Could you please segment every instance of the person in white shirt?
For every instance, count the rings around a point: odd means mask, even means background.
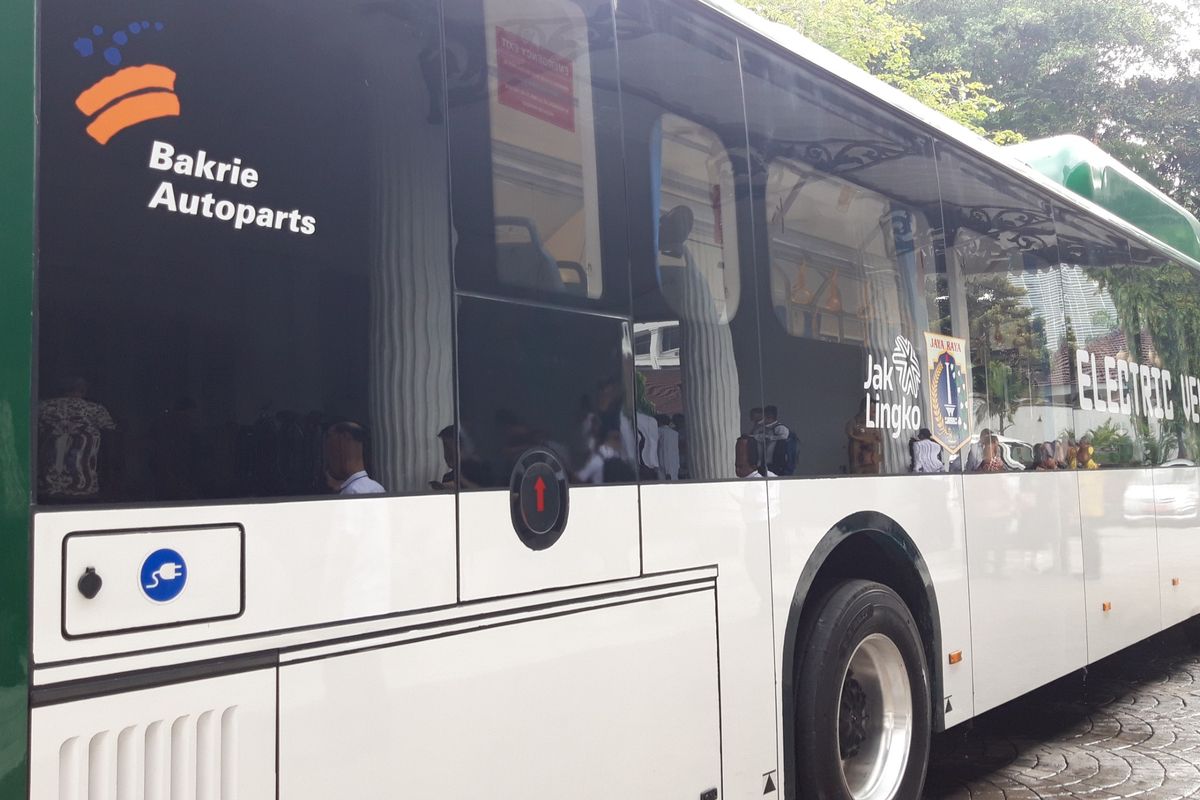
[[[611,462],[619,464],[626,463],[622,453],[621,432],[617,429],[610,429],[602,434],[604,438],[582,468],[577,473],[577,480],[581,483],[601,484],[605,482],[605,464]],[[631,473],[628,477],[632,480],[632,468],[625,467]]]
[[[658,478],[659,462],[659,427],[656,418],[640,410],[636,412],[636,427],[638,443],[637,451],[639,466],[643,479],[654,479]]]
[[[763,464],[759,455],[759,444],[755,438],[748,436],[742,436],[735,441],[735,473],[738,478],[749,479],[769,477],[778,477]]]
[[[945,464],[941,461],[942,448],[937,442],[933,440],[931,432],[926,428],[921,428],[916,439],[911,442],[913,462],[911,471],[919,473],[938,473],[946,471]]]
[[[671,418],[665,414],[658,414],[657,418],[658,424],[658,447],[659,477],[666,480],[675,481],[679,480],[680,460],[680,450],[679,433],[671,426]]]
[[[330,427],[327,431],[324,444],[327,482],[330,487],[340,495],[379,494],[387,492],[382,485],[369,477],[365,466],[364,455],[367,432],[362,426],[352,422],[340,422]]]
[[[773,405],[768,405],[763,408],[760,419],[753,427],[750,435],[759,443],[759,453],[763,460],[763,464],[769,467],[778,465],[781,470],[786,463],[786,443],[790,434],[789,428],[778,420],[778,408]],[[777,450],[783,442],[784,450]],[[752,409],[752,419],[753,413],[759,409]]]

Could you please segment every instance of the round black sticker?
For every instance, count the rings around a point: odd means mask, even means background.
[[[558,458],[550,452],[538,449],[528,451],[521,456],[513,472],[510,484],[512,521],[517,534],[524,544],[534,550],[546,549],[556,542],[565,528],[568,512],[568,485],[566,472]]]

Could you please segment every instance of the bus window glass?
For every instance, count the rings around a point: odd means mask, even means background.
[[[688,268],[696,273],[718,323],[725,324],[735,315],[740,297],[740,273],[737,249],[737,226],[733,168],[728,152],[714,132],[673,114],[666,114],[660,120],[658,130],[660,175],[659,179],[658,278],[660,285],[680,284],[680,272]],[[667,293],[667,300],[674,305],[678,300],[677,293]]]
[[[1067,311],[1071,319],[1071,336],[1058,358],[1073,388],[1075,437],[1088,454],[1083,466],[1112,467],[1194,465],[1197,452],[1196,365],[1190,344],[1200,332],[1192,318],[1200,293],[1200,282],[1193,271],[1141,246],[1131,247],[1124,238],[1111,233],[1070,209],[1056,209]]]
[[[606,2],[560,0],[449,0],[446,4],[452,189],[457,242],[453,261],[459,294],[457,320],[459,421],[457,468],[447,475],[463,491],[507,487],[518,459],[531,448],[554,453],[573,484],[626,483],[637,481],[637,435],[628,380],[634,346],[628,324],[629,303],[618,129],[612,122],[617,116],[612,14]],[[654,343],[644,336],[636,346],[648,352]]]
[[[132,24],[126,3],[47,0],[41,32],[38,500],[43,503],[186,501],[344,493],[425,491],[444,468],[435,432],[453,421],[450,241],[436,7],[422,0],[408,5],[403,18],[371,5],[339,9],[322,2],[175,2]]]
[[[765,472],[771,455],[777,455],[776,471],[787,472],[787,442],[765,442],[760,389],[753,270],[743,270],[741,253],[751,252],[745,159],[745,130],[735,40],[704,18],[669,4],[631,2],[620,5],[618,29],[632,33],[621,41],[621,63],[635,331],[651,333],[654,345],[649,354],[635,356],[637,413],[654,445],[645,480],[710,480],[744,478]],[[749,420],[754,409],[759,416],[758,430]]]
[[[607,190],[602,168],[608,157],[603,136],[598,134],[598,113],[616,113],[615,96],[610,107],[598,97],[603,74],[611,72],[612,52],[590,46],[589,28],[612,23],[607,9],[598,20],[577,3],[561,0],[451,0],[446,7],[448,37],[451,42],[448,73],[452,120],[452,145],[456,152],[455,209],[458,236],[457,281],[461,289],[586,306],[628,304],[622,275],[613,284],[609,276],[624,269],[618,257],[607,270],[599,216],[600,196]]]
[[[1048,202],[997,168],[939,142],[938,167],[943,195],[947,260],[962,277],[970,332],[969,341],[973,401],[977,431],[964,466],[968,471],[1015,471],[1056,469],[1065,462],[1071,419],[1069,407],[1070,387],[1052,357],[1067,336],[1054,224]]]
[[[1139,285],[1141,277],[1151,277],[1158,267],[1146,264],[1134,269],[1128,241],[1073,210],[1056,207],[1055,213],[1062,291],[1064,331],[1051,345],[1054,349],[1054,368],[1074,410],[1074,423],[1066,432],[1068,450],[1075,450],[1074,462],[1081,467],[1135,467],[1145,462],[1158,463],[1158,454],[1145,452],[1159,443],[1158,436],[1161,418],[1153,414],[1162,393],[1163,343],[1149,328],[1140,309],[1129,305],[1147,299],[1140,291],[1128,291]],[[1146,366],[1149,391],[1140,393],[1142,364]]]
[[[967,407],[964,317],[952,294],[936,239],[941,223],[937,178],[930,139],[826,80],[747,45],[743,50],[752,163],[761,165],[754,182],[761,294],[762,328],[764,400],[779,408],[780,417],[798,436],[797,474],[888,474],[956,470],[967,445],[971,420]]]
[[[627,388],[630,346],[626,321],[600,315],[464,296],[458,306],[460,401],[461,426],[459,488],[466,490],[506,487],[518,459],[531,448],[549,451],[562,463],[572,484],[634,483],[639,430],[632,412],[633,395]]]

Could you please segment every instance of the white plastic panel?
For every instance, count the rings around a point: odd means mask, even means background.
[[[1076,472],[1015,472],[1001,474],[977,474],[963,476],[966,505],[976,713],[981,713],[1088,663],[1084,610],[1084,590]]]
[[[456,598],[454,497],[447,494],[406,497],[369,497],[269,504],[41,512],[34,517],[34,658],[39,664],[359,618],[454,603]],[[228,525],[238,523],[245,529],[245,611],[236,619],[73,640],[62,636],[62,565],[64,537],[73,532]]]
[[[240,527],[227,525],[205,528],[152,530],[121,533],[86,533],[69,535],[65,541],[65,566],[63,577],[66,634],[75,636],[237,616],[242,610],[242,532]],[[152,576],[152,587],[173,578],[183,586],[178,595],[166,602],[155,602],[143,590],[140,572],[147,557],[163,547],[172,550],[183,559],[175,576]],[[98,594],[90,599],[81,594],[77,582],[89,567],[103,580]]]
[[[558,616],[280,667],[280,797],[295,800],[423,798],[519,798],[523,800],[609,800],[613,798],[698,798],[704,790],[720,787],[719,726],[714,595],[709,589]]]
[[[275,797],[275,669],[269,669],[35,708],[31,716],[31,750],[30,797],[39,800],[259,800]]]
[[[945,715],[947,728],[973,716],[972,667],[973,659],[961,477],[948,475],[908,476],[769,481],[776,644],[778,654],[783,652],[784,638],[797,581],[818,542],[842,519],[859,511],[875,511],[890,517],[909,534],[924,558],[930,574],[940,614],[942,645],[943,704],[949,698],[952,710]],[[948,653],[961,650],[962,662],[949,666]],[[790,724],[787,710],[780,708],[780,725]]]
[[[1200,470],[1194,467],[1173,467],[1153,470],[1154,490],[1153,494],[1159,550],[1159,584],[1161,591],[1163,628],[1174,625],[1200,613]],[[1143,515],[1147,513],[1144,495],[1139,491],[1126,503],[1129,514]]]
[[[1141,499],[1155,495],[1152,469],[1134,470],[1095,470],[1078,473],[1080,510],[1083,530],[1083,561],[1086,578],[1086,611],[1089,661],[1096,661],[1159,631],[1162,623],[1158,549],[1154,513],[1145,514]],[[1103,611],[1105,603],[1111,604],[1111,610]]]
[[[640,562],[638,517],[638,486],[618,486],[572,486],[569,491],[569,513],[566,528],[555,544],[545,550],[532,550],[520,540],[511,523],[509,491],[463,492],[459,499],[459,531],[461,554],[461,590],[464,601],[628,577],[639,574]]]
[[[690,483],[666,483],[643,486],[641,496],[644,565],[647,573],[682,569],[699,564],[717,564],[719,610],[722,723],[732,735],[725,737],[722,753],[726,796],[733,797],[761,796],[764,773],[777,769],[775,725],[776,687],[770,591],[770,546],[767,521],[767,482],[746,480],[712,484]]]

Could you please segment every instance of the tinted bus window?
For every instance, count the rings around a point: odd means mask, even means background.
[[[1075,463],[1083,468],[1125,467],[1158,462],[1163,455],[1159,435],[1164,415],[1155,411],[1165,408],[1163,360],[1159,353],[1165,331],[1160,327],[1156,338],[1143,320],[1142,305],[1148,300],[1147,312],[1158,306],[1158,290],[1147,296],[1141,280],[1166,265],[1144,265],[1134,271],[1128,242],[1078,212],[1056,206],[1055,213],[1063,306],[1063,333],[1053,344],[1057,383],[1066,388],[1074,411],[1074,424],[1065,431],[1068,447],[1075,447]],[[1165,383],[1171,384],[1172,368],[1166,368]]]
[[[401,15],[372,6],[337,8],[321,2],[190,2],[165,5],[146,17],[132,17],[128,3],[48,0],[41,32],[39,395],[39,499],[43,502],[141,502],[424,490],[443,468],[436,431],[453,421],[451,298],[445,150],[436,10],[431,3],[412,2]]]
[[[969,424],[962,313],[942,295],[949,293],[935,237],[942,221],[931,140],[827,80],[761,50],[744,45],[745,86],[754,178],[762,324],[764,400],[779,407],[781,420],[799,436],[797,473],[813,475],[941,472],[954,467],[967,444]],[[941,392],[937,404],[930,404],[931,390]]]
[[[446,6],[449,59],[447,64],[452,118],[451,135],[455,156],[454,198],[457,245],[456,278],[460,289],[628,312],[628,287],[621,240],[605,244],[598,210],[609,194],[619,191],[619,141],[607,131],[616,129],[618,110],[612,79],[615,75],[611,14],[606,4],[548,0],[518,3],[512,0],[451,0]],[[599,25],[608,31],[595,38]]]
[[[574,484],[635,482],[638,446],[629,381],[632,351],[629,323],[628,267],[625,258],[619,129],[612,13],[607,3],[564,0],[451,0],[446,5],[449,109],[456,244],[454,258],[457,287],[460,421],[456,436],[460,467],[452,477],[458,488],[469,490],[508,486],[516,460],[535,447],[555,454]]]
[[[620,6],[621,58],[635,331],[652,337],[650,351],[635,357],[639,423],[652,445],[647,480],[730,479],[764,473],[768,459],[762,414],[753,269],[743,267],[751,250],[744,123],[736,41],[703,18],[669,4],[634,2]],[[770,448],[785,460],[788,443],[770,441]],[[750,422],[754,408],[759,420]]]
[[[1200,296],[1200,283],[1193,271],[1140,246],[1131,248],[1127,241],[1070,209],[1056,209],[1067,312],[1071,320],[1071,335],[1058,357],[1073,390],[1074,422],[1071,433],[1085,456],[1079,459],[1084,468],[1194,464],[1197,451],[1196,364],[1191,343],[1195,340],[1190,311]]]
[[[997,168],[938,143],[938,166],[943,194],[947,258],[962,276],[970,328],[970,362],[977,429],[964,467],[970,471],[1016,471],[1057,468],[1059,461],[1066,462],[1064,434],[1070,425],[1069,389],[1052,356],[1067,335],[1054,224],[1048,202]]]

